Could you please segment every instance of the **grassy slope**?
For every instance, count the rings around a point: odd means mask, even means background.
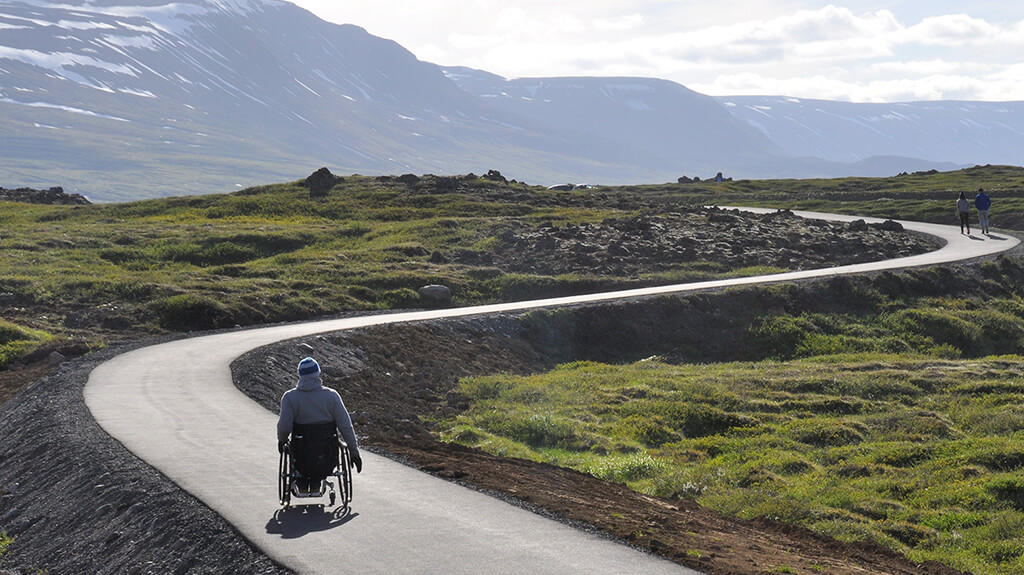
[[[693,203],[779,207],[952,224],[957,222],[954,202],[962,190],[972,199],[978,188],[984,188],[993,199],[992,226],[1024,231],[1024,169],[1010,166],[981,166],[953,172],[929,172],[901,175],[888,178],[856,178],[789,180],[744,180],[717,183],[709,181],[682,185],[645,186],[636,188],[648,195],[670,202],[682,196]]]
[[[750,362],[712,365],[669,365],[656,361],[616,366],[580,362],[532,379],[492,378],[466,381],[464,393],[476,403],[460,420],[448,422],[451,436],[507,453],[549,459],[666,496],[692,497],[731,514],[778,516],[840,537],[876,539],[919,558],[933,558],[982,573],[1014,573],[1023,569],[1024,488],[1016,477],[1023,468],[1024,395],[1018,357],[1024,344],[1019,262],[1006,260],[982,269],[1001,289],[971,294],[944,292],[940,276],[928,283],[930,295],[864,298],[857,313],[804,313],[793,300],[749,325]],[[431,262],[434,250],[491,250],[510,217],[531,223],[599,221],[613,214],[707,203],[761,205],[869,214],[952,223],[952,201],[958,191],[984,187],[993,193],[993,225],[1024,230],[1024,169],[987,166],[948,174],[917,174],[885,179],[754,181],[630,187],[567,194],[473,178],[347,178],[325,198],[312,198],[299,182],[249,189],[239,193],[77,207],[6,204],[0,214],[0,303],[5,311],[0,333],[8,358],[54,338],[83,339],[92,344],[145,331],[186,330],[307,318],[344,310],[399,307],[416,303],[415,287],[434,282],[455,286],[461,305],[499,300],[525,293],[538,297],[595,287],[588,279],[507,276],[495,269]],[[612,279],[600,287],[632,286],[628,278]],[[494,417],[494,401],[508,414]]]
[[[134,328],[151,331],[199,329],[299,319],[346,310],[400,307],[418,302],[414,288],[441,281],[457,289],[463,304],[502,299],[509,283],[519,289],[529,288],[533,278],[503,277],[493,269],[430,263],[430,253],[441,249],[486,250],[495,241],[503,219],[513,217],[529,220],[600,220],[608,210],[540,207],[503,200],[478,201],[469,195],[426,190],[417,194],[398,182],[352,176],[326,198],[313,198],[299,182],[258,188],[228,195],[208,195],[78,207],[8,204],[0,214],[0,298],[11,317],[36,328],[65,334],[77,332],[56,316],[48,318],[32,311],[45,307],[82,316],[84,337],[116,333],[119,318],[130,318]],[[492,187],[501,191],[522,193],[527,187],[472,180],[477,189]],[[88,320],[107,317],[111,330]],[[530,196],[545,195],[545,190],[529,189]]]

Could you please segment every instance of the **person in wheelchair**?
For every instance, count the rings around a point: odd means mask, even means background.
[[[299,476],[295,481],[296,487],[303,492],[321,492],[324,479],[338,466],[338,447],[337,438],[339,434],[347,445],[351,464],[357,472],[361,472],[362,463],[350,416],[338,392],[322,385],[320,365],[311,357],[306,357],[299,362],[297,370],[299,378],[296,387],[285,392],[282,397],[280,415],[277,425],[278,449],[282,454],[288,448]]]

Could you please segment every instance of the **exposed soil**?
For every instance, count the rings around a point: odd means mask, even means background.
[[[352,413],[364,446],[433,473],[498,495],[561,520],[595,527],[638,547],[712,574],[795,573],[833,573],[951,574],[955,571],[936,564],[916,565],[881,547],[840,543],[803,530],[763,520],[743,521],[721,517],[689,501],[671,501],[642,496],[618,485],[547,465],[494,457],[478,451],[434,441],[427,415],[460,409],[460,399],[450,391],[461,376],[496,372],[533,373],[573,358],[630,359],[631,354],[669,353],[687,338],[689,353],[728,358],[728,343],[744,319],[721,320],[734,312],[774,305],[769,294],[753,289],[578,308],[573,325],[545,330],[508,316],[374,328],[285,342],[251,353],[235,364],[236,384],[274,412],[281,393],[292,384],[295,363],[306,354],[321,358],[327,383],[339,389]],[[41,361],[0,373],[0,476],[0,530],[16,537],[2,566],[25,573],[40,567],[52,575],[86,573],[286,573],[254,548],[227,522],[130,454],[96,425],[82,402],[82,390],[93,367],[121,352],[156,341],[151,339],[115,346],[54,367]],[[857,235],[893,234],[901,240],[875,242],[877,258],[904,255],[907,244],[926,249],[901,231],[862,227]],[[688,320],[674,323],[681,331],[666,337],[656,321],[675,312]],[[609,325],[629,325],[608,341],[596,342],[593,336]],[[835,289],[826,280],[806,289],[824,292]],[[590,255],[597,252],[569,244],[566,248]],[[512,231],[529,244],[531,231]],[[608,230],[584,230],[582,239]],[[805,246],[792,253],[818,253]],[[538,255],[534,269],[547,264]],[[744,227],[737,222],[735,234],[742,235]],[[723,258],[737,251],[720,249]]]

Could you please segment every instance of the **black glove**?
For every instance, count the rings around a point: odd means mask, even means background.
[[[279,453],[284,453],[286,447],[288,443],[287,441],[279,441],[278,444],[278,449]]]
[[[350,451],[350,460],[351,466],[355,467],[357,473],[361,473],[362,463],[361,458],[358,452]]]

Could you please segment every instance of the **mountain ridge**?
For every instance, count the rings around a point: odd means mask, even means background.
[[[337,173],[392,174],[409,172],[451,174],[497,170],[511,177],[530,182],[661,183],[686,175],[709,176],[717,172],[743,178],[880,175],[923,169],[953,169],[984,161],[944,157],[915,157],[913,147],[888,146],[875,155],[863,153],[873,140],[862,137],[853,151],[834,145],[821,129],[802,132],[784,119],[766,122],[763,102],[707,97],[671,81],[646,78],[556,78],[507,80],[485,72],[425,63],[394,41],[373,36],[358,26],[331,24],[290,3],[279,0],[152,0],[54,3],[0,0],[0,159],[0,186],[62,187],[99,201],[220,192],[268,182],[295,180],[325,165]],[[1024,104],[1009,103],[1004,137],[992,144],[1015,150],[991,155],[1015,163]]]

